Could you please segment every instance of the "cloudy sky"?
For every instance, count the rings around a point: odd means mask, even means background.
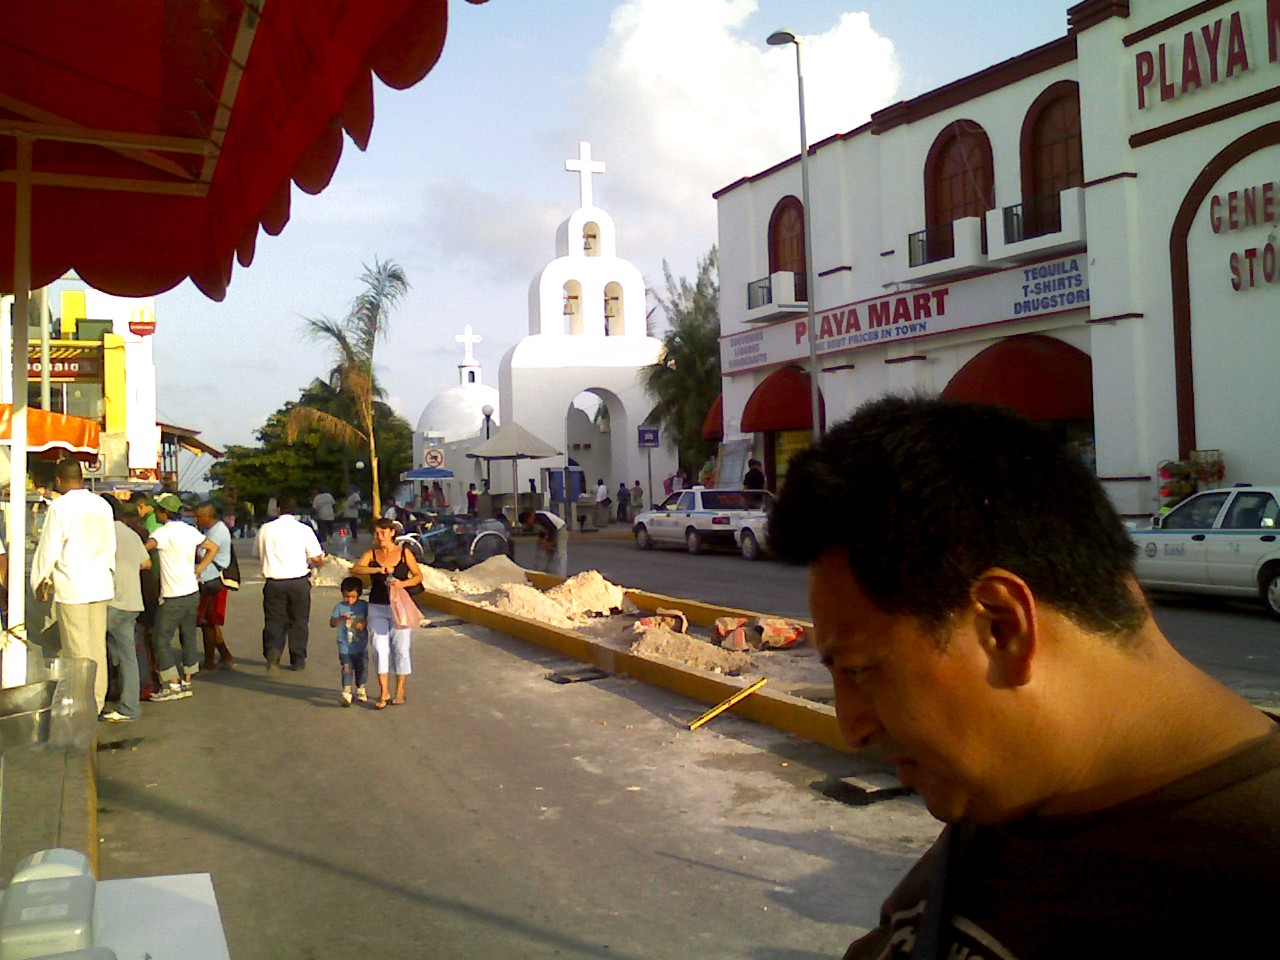
[[[595,202],[610,212],[618,228],[618,253],[636,264],[650,285],[661,287],[664,258],[677,275],[689,275],[716,239],[713,190],[798,153],[794,53],[764,44],[769,33],[784,27],[810,37],[804,60],[810,141],[861,125],[875,109],[939,86],[1066,34],[1066,3],[1027,0],[493,0],[479,6],[451,0],[449,34],[443,57],[426,79],[409,91],[377,90],[373,138],[364,155],[348,143],[332,185],[317,198],[294,191],[291,221],[279,238],[260,235],[252,268],[237,270],[225,301],[210,302],[188,283],[158,298],[156,348],[160,419],[197,428],[213,444],[250,443],[264,419],[330,366],[323,349],[299,338],[305,316],[342,316],[358,290],[362,264],[389,258],[404,266],[412,287],[378,353],[378,373],[393,405],[413,424],[434,393],[456,382],[460,350],[453,338],[469,322],[485,340],[476,349],[487,382],[497,386],[498,360],[527,331],[528,283],[554,253],[554,230],[578,205],[578,177],[563,168],[584,139],[608,169],[594,180]]]

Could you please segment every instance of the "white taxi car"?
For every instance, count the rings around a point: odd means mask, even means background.
[[[772,506],[772,495],[766,491],[694,488],[675,492],[653,510],[638,514],[633,525],[636,546],[644,551],[658,544],[684,544],[688,552],[696,554],[709,545],[737,547],[736,532],[744,518],[766,516]]]
[[[1272,617],[1280,617],[1280,487],[1240,487],[1202,492],[1185,500],[1165,516],[1153,518],[1151,528],[1129,531],[1137,548],[1136,571],[1139,582],[1150,589],[1236,597],[1261,597]]]

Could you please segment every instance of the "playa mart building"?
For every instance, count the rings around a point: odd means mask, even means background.
[[[831,423],[878,395],[916,391],[1004,404],[1050,425],[1091,461],[1122,514],[1147,515],[1159,505],[1159,465],[1204,450],[1221,452],[1225,482],[1280,483],[1280,443],[1269,421],[1280,402],[1280,38],[1280,0],[1173,3],[1150,0],[1090,0],[1067,9],[1063,38],[874,115],[869,123],[811,146],[814,301],[823,409]],[[774,483],[783,478],[787,459],[808,442],[809,415],[806,269],[798,156],[717,191],[721,276],[722,422],[707,425],[727,442],[749,440]]]

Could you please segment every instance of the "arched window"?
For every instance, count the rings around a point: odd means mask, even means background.
[[[583,247],[585,255],[591,257],[596,257],[600,256],[600,229],[598,223],[591,221],[583,225]]]
[[[925,259],[919,262],[930,262],[954,256],[953,221],[968,217],[983,217],[994,205],[994,171],[990,141],[981,126],[967,119],[951,122],[936,138],[926,161],[925,172],[926,230],[923,238]],[[983,247],[985,251],[985,218],[983,224]]]
[[[795,274],[795,296],[798,301],[807,301],[807,270],[804,239],[804,209],[800,200],[792,195],[781,200],[775,207],[770,219],[768,239],[769,273],[788,271]]]
[[[1062,190],[1082,186],[1083,172],[1078,85],[1072,81],[1061,81],[1048,87],[1032,105],[1024,120],[1021,137],[1021,145],[1024,233],[1029,238],[1062,229],[1058,196]]]
[[[584,334],[583,323],[582,287],[579,281],[569,280],[564,284],[563,291],[564,309],[564,332],[569,335],[580,335]]]
[[[605,330],[605,336],[620,336],[625,334],[625,317],[622,285],[614,280],[605,284],[603,309]]]

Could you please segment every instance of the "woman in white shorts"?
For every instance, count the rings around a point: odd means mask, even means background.
[[[374,524],[374,547],[363,554],[351,569],[353,574],[370,576],[371,586],[368,601],[368,628],[374,655],[374,664],[380,687],[380,696],[374,707],[380,709],[405,703],[406,678],[412,672],[410,651],[412,627],[398,628],[394,625],[389,596],[389,583],[393,581],[407,588],[422,584],[422,573],[414,555],[395,543],[395,524],[382,518]],[[396,675],[395,694],[391,695],[389,676],[392,672]]]

